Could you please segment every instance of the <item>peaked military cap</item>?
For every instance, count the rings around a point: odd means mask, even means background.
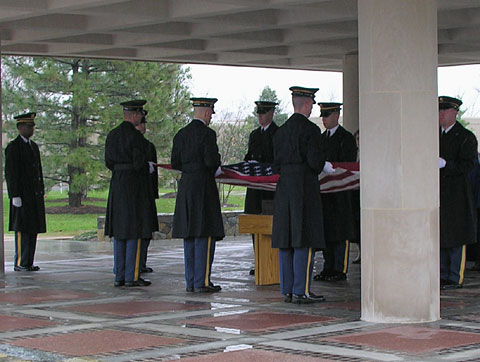
[[[125,111],[143,111],[143,107],[146,103],[148,101],[144,100],[130,100],[132,101],[128,101],[120,103],[121,106],[122,104],[124,112]]]
[[[460,107],[463,103],[462,101],[456,98],[451,97],[447,96],[441,96],[438,98],[439,104],[439,109],[448,109],[453,108],[458,111]]]
[[[30,112],[28,113],[22,114],[14,117],[15,120],[17,120],[17,124],[22,123],[34,123],[34,120],[36,116],[36,112]]]
[[[329,102],[325,102],[321,103],[318,103],[320,107],[321,111],[320,117],[326,117],[330,114],[336,112],[340,112],[342,104],[343,103]]]
[[[315,93],[320,89],[316,88],[308,88],[296,86],[293,86],[288,89],[292,92],[292,97],[306,97],[311,98],[314,102],[315,105]]]
[[[200,98],[196,97],[194,98],[190,98],[194,107],[208,107],[212,109],[213,113],[215,113],[214,110],[214,104],[219,100],[216,98]]]
[[[258,115],[259,114],[264,114],[269,112],[270,110],[275,109],[275,106],[279,104],[278,103],[269,101],[256,101],[255,103],[257,107],[256,111]]]

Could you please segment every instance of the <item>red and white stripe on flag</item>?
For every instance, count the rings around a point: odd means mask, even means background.
[[[223,173],[216,177],[216,182],[232,185],[238,185],[260,190],[275,191],[276,185],[280,175],[271,173],[271,165],[243,162],[235,164],[221,166]],[[319,177],[321,192],[326,193],[336,192],[359,189],[359,163],[351,162],[353,163],[331,163],[336,171],[331,174],[321,173]],[[157,166],[174,171],[170,165],[161,164]]]

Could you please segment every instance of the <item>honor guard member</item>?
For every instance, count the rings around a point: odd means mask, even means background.
[[[273,139],[274,157],[274,168],[280,175],[275,194],[273,224],[272,247],[279,249],[280,278],[281,293],[285,296],[285,302],[291,302],[301,304],[307,304],[325,300],[322,296],[317,296],[310,292],[311,278],[313,268],[315,249],[324,248],[322,205],[318,176],[324,167],[325,161],[321,146],[321,130],[309,120],[317,88],[291,87],[294,113],[277,131]]]
[[[269,163],[273,163],[273,136],[278,128],[273,119],[275,108],[278,103],[266,101],[255,101],[258,120],[260,126],[251,132],[249,138],[247,155],[246,153],[244,160],[250,162]],[[247,188],[244,212],[248,214],[262,214],[262,204],[264,200],[270,200],[273,202],[275,192],[270,191]],[[254,275],[255,271],[253,268],[249,275]]]
[[[476,212],[471,183],[470,174],[477,161],[477,140],[472,133],[455,120],[462,101],[453,97],[441,96],[439,100],[440,152],[439,162],[440,178],[440,289],[447,289],[462,288],[466,258],[466,245],[476,243]]]
[[[194,119],[174,136],[171,157],[171,167],[182,172],[178,187],[174,216],[172,237],[184,239],[184,253],[186,288],[186,292],[217,292],[221,290],[220,286],[213,285],[210,281],[211,268],[214,255],[216,241],[224,238],[224,231],[218,191],[215,180],[215,176],[220,170],[220,156],[216,140],[216,133],[209,126],[217,99],[213,98],[191,98],[194,109]]]
[[[9,231],[15,231],[15,250],[14,271],[38,271],[40,267],[33,265],[38,233],[46,232],[44,197],[44,186],[40,154],[37,144],[30,139],[34,132],[36,113],[32,112],[13,117],[17,120],[18,137],[9,143],[5,150],[5,177],[10,200]]]
[[[156,166],[157,162],[157,153],[154,144],[147,139],[145,135],[147,128],[146,126],[147,122],[146,117],[149,111],[143,110],[144,115],[141,120],[139,125],[135,127],[144,137],[146,155],[149,166],[149,174],[147,187],[153,201],[153,205],[151,217],[154,227],[154,231],[158,231],[158,220],[155,199],[159,199],[158,188],[158,170]],[[140,273],[152,273],[154,270],[146,265],[147,260],[148,248],[152,237],[146,239],[142,239],[141,245],[140,262]]]
[[[135,100],[121,103],[123,107],[124,121],[107,135],[105,147],[105,164],[112,172],[109,191],[105,227],[105,234],[113,237],[114,245],[114,261],[115,287],[124,286],[128,287],[147,286],[152,283],[139,277],[141,240],[151,238],[152,233],[158,224],[152,220],[152,213],[155,206],[154,201],[148,190],[149,166],[146,153],[144,137],[135,128],[144,116],[143,107],[145,100]]]
[[[324,218],[325,241],[326,245],[323,252],[324,260],[324,264],[322,272],[314,277],[315,280],[337,281],[346,279],[348,269],[349,245],[349,240],[355,239],[355,227],[352,196],[352,191],[341,191],[343,192],[322,193],[323,214]],[[357,150],[355,139],[352,134],[340,125],[338,121],[342,104],[340,103],[319,103],[321,113],[322,121],[326,129],[322,136],[322,144],[324,148],[326,160],[330,162],[356,162]]]

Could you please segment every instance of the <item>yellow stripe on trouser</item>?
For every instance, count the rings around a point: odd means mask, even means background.
[[[207,247],[207,252],[206,265],[205,282],[205,286],[209,286],[209,282],[210,262],[210,255],[211,241],[211,237],[208,238]]]
[[[459,280],[458,284],[463,284],[464,277],[464,273],[466,260],[466,245],[463,245],[462,250],[462,254],[460,266],[459,276]]]
[[[349,246],[349,242],[347,239],[345,242],[345,247],[344,264],[343,273],[346,274],[348,269],[348,262]]]
[[[135,266],[134,281],[137,281],[139,277],[139,270],[140,260],[141,242],[143,240],[139,239],[138,238],[137,245],[136,257]]]
[[[309,248],[307,263],[306,281],[305,286],[305,295],[308,295],[309,293],[309,289],[310,271],[312,255],[312,248]]]
[[[18,232],[17,230],[17,261],[16,266],[21,266],[21,256],[22,252],[21,243],[21,232]]]

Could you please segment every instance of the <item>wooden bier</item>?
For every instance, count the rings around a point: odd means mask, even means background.
[[[264,215],[242,214],[238,216],[238,227],[240,233],[247,233],[254,234],[255,252],[255,285],[271,285],[280,283],[279,262],[278,249],[273,249],[271,246],[273,219],[273,215]]]

